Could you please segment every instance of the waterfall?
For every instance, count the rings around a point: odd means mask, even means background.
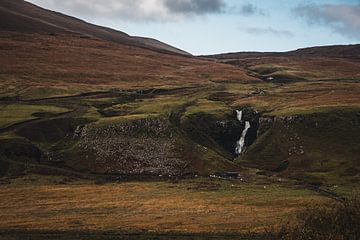
[[[237,147],[236,145],[235,153],[239,155],[240,154],[241,154],[244,148],[245,144],[245,139],[247,132],[251,126],[249,121],[246,121],[244,130],[243,130],[240,138],[237,142]],[[236,110],[237,114],[237,119],[240,121],[242,121],[242,111],[240,111]]]
[[[238,121],[242,121],[242,111],[236,110],[237,116]]]

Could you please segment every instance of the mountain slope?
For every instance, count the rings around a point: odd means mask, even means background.
[[[146,48],[153,50],[178,54],[189,55],[189,53],[156,40],[147,38],[132,37],[125,33],[108,28],[102,27],[87,23],[81,20],[59,13],[43,9],[25,1],[21,0],[2,0],[0,3],[0,30],[5,31],[11,31],[32,33],[73,34],[78,34],[114,42],[134,46]]]
[[[154,39],[142,37],[132,37],[122,32],[111,29],[93,25],[72,17],[40,8],[22,0],[1,0],[0,5],[0,73],[1,85],[6,95],[13,94],[13,86],[20,86],[24,88],[31,88],[63,86],[69,88],[76,89],[74,85],[81,85],[80,89],[97,88],[108,86],[127,88],[139,87],[144,88],[162,85],[202,84],[214,81],[251,81],[256,79],[247,75],[243,69],[237,67],[197,59],[180,50]]]
[[[89,39],[79,36],[59,35],[55,36],[43,34],[29,34],[9,32],[0,32],[0,76],[2,88],[7,95],[16,90],[15,85],[21,88],[46,86],[50,87],[61,86],[74,89],[75,86],[97,88],[106,87],[129,88],[146,88],[165,85],[208,84],[212,82],[222,82],[226,81],[239,82],[245,82],[257,80],[255,78],[248,76],[244,70],[235,66],[200,60],[192,57],[186,57],[176,54],[168,54],[132,46],[94,39]]]

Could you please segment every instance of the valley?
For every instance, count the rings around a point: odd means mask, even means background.
[[[1,124],[1,168],[3,193],[0,197],[2,203],[7,203],[9,198],[18,197],[16,212],[2,205],[3,219],[0,229],[12,229],[15,233],[27,228],[34,236],[51,234],[60,237],[84,229],[100,236],[109,231],[115,231],[114,236],[132,234],[167,232],[171,235],[190,233],[200,238],[211,232],[221,233],[244,233],[266,234],[265,229],[275,228],[291,219],[291,215],[307,205],[330,202],[339,197],[351,195],[357,189],[359,140],[358,83],[317,82],[307,83],[283,84],[272,83],[246,84],[231,84],[215,83],[204,86],[170,87],[129,90],[115,89],[78,94],[50,95],[45,98],[27,94],[24,99],[2,101],[0,113],[10,119]],[[244,150],[239,156],[234,151],[245,125],[237,118],[236,109],[242,109],[242,117],[258,129],[249,129],[244,140]],[[95,199],[86,211],[66,201],[71,194],[73,201],[81,203],[88,199]],[[240,179],[219,179],[210,177],[236,171]],[[39,217],[35,220],[30,206],[31,202],[37,202]],[[76,208],[76,212],[69,216],[67,208]],[[110,204],[109,213],[105,213],[105,204]],[[124,215],[126,211],[131,215],[130,219]],[[57,219],[48,221],[50,215]],[[54,195],[60,190],[61,196]],[[195,200],[200,202],[196,208]],[[14,220],[21,216],[20,222]],[[160,214],[161,218],[152,219]],[[25,114],[20,116],[18,110]],[[172,207],[176,201],[177,208]],[[134,210],[129,211],[130,204]],[[8,230],[6,236],[12,235]]]
[[[356,130],[359,125],[358,104],[359,83],[313,82],[312,83],[274,84],[269,83],[251,84],[225,84],[221,83],[198,86],[130,90],[114,89],[98,92],[86,92],[80,95],[59,96],[40,99],[35,96],[27,95],[25,100],[4,100],[0,108],[4,117],[1,130],[2,152],[10,158],[29,158],[29,162],[46,164],[102,174],[137,174],[164,175],[209,174],[220,171],[224,172],[242,168],[235,164],[240,162],[241,166],[252,167],[270,171],[275,169],[284,161],[290,162],[289,170],[279,174],[296,177],[307,177],[315,182],[333,183],[330,179],[337,178],[344,182],[355,177],[345,173],[357,170],[358,135]],[[245,151],[239,155],[235,155],[236,145],[245,127],[245,122],[237,120],[236,113],[238,109],[242,111],[243,119],[252,123],[246,138],[242,140]],[[22,149],[23,157],[16,148]],[[323,155],[328,155],[325,162]],[[125,164],[130,164],[126,171]],[[341,160],[347,163],[341,165]]]
[[[0,7],[0,239],[105,239],[277,239],[276,234],[287,228],[296,226],[303,210],[313,206],[329,207],[346,202],[348,198],[358,197],[360,173],[360,45],[316,47],[281,53],[242,52],[207,56],[195,56],[154,39],[134,37],[118,31],[98,26],[58,13],[46,10],[21,0],[2,0]]]

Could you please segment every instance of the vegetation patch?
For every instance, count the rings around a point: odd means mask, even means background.
[[[325,203],[326,199],[311,191],[274,183],[272,186],[260,184],[248,183],[238,180],[231,181],[215,179],[203,178],[175,181],[158,181],[109,183],[100,185],[87,181],[71,181],[67,180],[62,183],[58,177],[48,178],[39,178],[39,176],[30,176],[11,180],[10,184],[1,185],[0,200],[0,207],[5,211],[0,222],[0,229],[15,229],[19,228],[37,231],[69,231],[73,230],[90,232],[95,231],[119,231],[165,233],[173,232],[180,233],[204,233],[219,234],[223,233],[246,234],[250,233],[261,234],[273,226],[277,228],[280,223],[291,217],[300,209],[312,203]],[[12,208],[5,207],[12,201]],[[52,212],[57,207],[56,215]]]
[[[14,138],[10,139],[1,139],[0,142],[0,160],[2,161],[8,159],[16,160],[19,161],[27,163],[38,163],[41,159],[43,155],[42,151],[37,147],[30,142],[20,138]]]
[[[321,205],[312,205],[297,214],[297,221],[291,225],[285,226],[278,232],[278,239],[288,240],[293,239],[316,239],[320,240],[335,239],[339,240],[360,239],[360,227],[359,223],[360,219],[360,202],[358,197],[353,197],[351,198],[346,198],[344,201],[331,204]]]
[[[189,116],[193,114],[199,113],[203,113],[210,114],[217,117],[221,118],[222,117],[227,113],[231,112],[233,110],[230,108],[225,104],[221,102],[216,101],[212,101],[205,99],[200,99],[186,109],[186,111],[183,116],[184,117]]]
[[[55,143],[65,138],[72,138],[78,126],[86,124],[90,122],[88,119],[80,118],[53,118],[55,119],[44,120],[28,124],[23,127],[19,128],[16,132],[17,134],[30,140],[31,141],[39,143]]]
[[[17,104],[11,104],[7,105],[3,104],[1,105],[0,106],[0,127],[5,127],[20,122],[38,118],[38,117],[35,115],[43,113],[41,112],[56,114],[63,113],[69,111],[69,110],[65,108],[48,105],[39,105]]]

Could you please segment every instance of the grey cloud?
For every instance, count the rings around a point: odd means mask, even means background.
[[[258,14],[260,15],[264,15],[264,12],[256,6],[250,3],[243,5],[239,11],[240,14],[247,15],[254,15]]]
[[[92,18],[107,18],[118,19],[128,21],[175,21],[186,17],[218,13],[221,13],[226,7],[225,0],[102,0],[104,1],[95,0],[28,0],[31,2],[50,9],[81,17]]]
[[[193,14],[191,13],[198,14],[217,13],[222,12],[225,6],[225,2],[222,0],[165,0],[165,5],[171,12],[189,14]]]
[[[247,28],[246,31],[247,32],[250,34],[259,35],[273,35],[287,37],[294,37],[294,35],[291,31],[285,30],[278,30],[271,27],[265,28],[257,28],[253,27],[255,28]]]
[[[360,40],[360,3],[356,5],[344,4],[325,4],[319,5],[315,4],[301,5],[292,10],[297,15],[307,20],[309,24],[318,24],[329,27],[335,31],[341,34],[350,38]]]

